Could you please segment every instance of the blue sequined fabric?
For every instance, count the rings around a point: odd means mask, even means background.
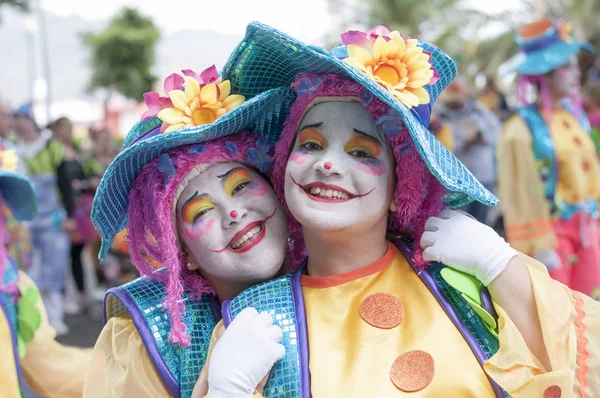
[[[356,81],[400,114],[411,135],[417,151],[431,172],[448,191],[445,202],[448,207],[460,207],[474,200],[492,206],[499,202],[497,198],[480,184],[480,183],[452,153],[447,150],[421,123],[406,106],[397,100],[389,91],[355,68],[322,48],[308,45],[264,24],[253,22],[247,28],[246,36],[234,51],[224,66],[223,76],[231,82],[233,92],[240,93],[248,98],[277,87],[289,87],[299,73],[309,73],[318,75],[333,74]],[[456,75],[456,66],[450,57],[438,48],[426,42],[418,42],[424,51],[431,54],[431,62],[440,75],[440,80],[434,85],[425,87],[429,94],[432,105],[441,93],[450,83]]]
[[[302,396],[300,380],[300,364],[295,310],[291,287],[292,273],[277,279],[249,288],[232,300],[230,309],[233,318],[246,307],[254,307],[258,312],[266,311],[271,315],[274,321],[283,331],[283,344],[286,350],[286,354],[284,358],[276,363],[271,371],[270,377],[263,393],[264,397],[291,398],[298,398]]]
[[[162,303],[165,295],[165,287],[157,280],[146,277],[142,277],[126,284],[107,293],[106,304],[107,318],[120,315],[128,310],[124,304],[115,296],[114,291],[118,289],[124,290],[134,302],[138,310],[143,316],[152,335],[164,362],[173,376],[179,382],[181,398],[190,397],[201,370],[206,360],[212,332],[216,325],[211,306],[210,295],[203,295],[202,300],[193,299],[188,291],[183,300],[186,306],[185,323],[192,342],[189,347],[183,348],[168,341],[170,329],[170,319]]]

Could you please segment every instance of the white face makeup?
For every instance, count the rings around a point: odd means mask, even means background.
[[[299,124],[296,140],[287,163],[285,181],[285,198],[290,211],[303,226],[325,231],[332,231],[353,228],[357,230],[366,230],[386,219],[393,192],[394,180],[394,164],[390,148],[374,123],[373,118],[359,102],[323,102],[310,109]]]
[[[575,95],[580,89],[580,71],[577,59],[575,55],[571,60],[552,72],[549,77],[549,88],[554,97],[570,97]]]
[[[176,216],[179,234],[194,264],[198,265],[201,273],[226,282],[246,283],[262,281],[273,277],[282,265],[287,251],[288,230],[287,221],[279,200],[268,183],[253,170],[243,164],[234,162],[216,164],[190,181],[178,199],[176,207]]]

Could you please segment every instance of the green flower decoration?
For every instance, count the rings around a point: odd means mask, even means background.
[[[36,288],[30,287],[23,291],[21,291],[21,296],[17,303],[17,342],[19,357],[24,359],[26,352],[26,346],[33,340],[35,333],[39,328],[41,324],[41,313],[37,306],[37,304],[40,294]]]

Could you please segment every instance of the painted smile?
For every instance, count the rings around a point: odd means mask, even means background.
[[[314,182],[303,186],[296,181],[290,173],[290,177],[294,184],[296,185],[304,191],[310,199],[318,202],[337,203],[341,203],[346,202],[352,199],[367,196],[376,189],[374,188],[364,194],[358,195],[353,194],[338,186],[330,184],[326,184],[319,182]]]
[[[247,252],[259,244],[265,236],[267,227],[266,225],[267,221],[275,215],[277,209],[274,209],[273,213],[264,220],[253,222],[247,225],[233,236],[227,246],[219,250],[209,250],[213,252],[221,253],[227,250],[237,253]]]

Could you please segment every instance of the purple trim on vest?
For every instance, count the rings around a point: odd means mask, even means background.
[[[211,295],[210,298],[210,303],[211,311],[216,322],[219,322],[222,318],[221,310],[219,301],[216,295]]]
[[[162,123],[158,125],[137,137],[129,146],[130,147],[139,142],[155,136],[160,134],[160,131]]]
[[[480,292],[480,298],[482,302],[483,308],[493,317],[496,322],[498,322],[498,315],[493,305],[491,297],[488,289],[484,287],[483,287],[481,291]]]
[[[110,288],[105,295],[105,302],[109,294],[112,294],[118,298],[126,308],[130,315],[134,324],[155,367],[165,384],[171,394],[176,398],[180,398],[180,387],[178,382],[174,377],[165,363],[156,344],[156,342],[144,317],[139,311],[138,306],[124,289],[120,288]]]
[[[518,46],[522,52],[527,53],[542,49],[556,42],[561,41],[561,39],[556,32],[549,36],[540,39],[530,43],[524,43]]]
[[[302,289],[300,282],[303,271],[306,267],[307,261],[305,260],[304,264],[297,269],[293,275],[291,281],[291,289],[294,302],[296,322],[297,342],[299,355],[300,369],[300,378],[302,397],[311,397],[311,387],[309,367],[309,353],[307,327],[305,307],[304,305]]]
[[[28,398],[32,396],[28,388],[23,375],[18,352],[17,339],[15,332],[17,329],[12,327],[12,324],[10,319],[8,310],[5,306],[4,302],[0,299],[0,307],[1,307],[8,324],[11,335],[11,340],[13,349],[14,359],[20,387],[22,392],[24,396]]]
[[[469,346],[482,367],[487,358],[484,352],[466,326],[459,317],[454,309],[429,272],[425,269],[419,270],[414,262],[414,258],[411,250],[406,243],[399,239],[395,243],[418,276],[436,299],[465,340]],[[497,384],[494,380],[490,378],[484,370],[485,373],[495,393],[498,398],[505,398],[504,392]]]
[[[229,299],[223,302],[221,306],[221,313],[224,323],[225,327],[227,327],[231,324],[232,320],[231,307],[231,300]]]

